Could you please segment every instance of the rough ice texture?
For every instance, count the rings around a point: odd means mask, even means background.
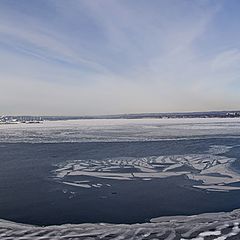
[[[240,181],[240,173],[233,171],[229,165],[235,161],[235,159],[219,155],[217,154],[227,152],[231,147],[222,145],[218,146],[215,145],[210,147],[209,152],[204,154],[173,155],[167,156],[154,156],[138,158],[132,157],[123,157],[95,160],[74,160],[61,163],[57,165],[57,169],[53,171],[54,176],[56,180],[64,184],[80,187],[90,188],[103,186],[100,179],[129,180],[142,179],[165,178],[171,176],[185,175],[192,180],[197,180],[199,184],[192,186],[196,188],[206,189],[212,191],[222,191],[239,190],[240,187],[227,185]],[[96,186],[90,182],[86,183],[79,182],[76,178],[94,177],[99,179],[99,185]],[[65,180],[67,176],[67,181]]]
[[[113,239],[118,240],[123,239],[136,240],[151,239],[182,240],[209,240],[214,239],[219,240],[232,239],[240,239],[240,231],[239,227],[240,219],[240,209],[227,213],[209,213],[191,216],[163,217],[152,219],[150,223],[136,224],[129,225],[125,224],[105,224],[101,223],[97,224],[83,224],[73,225],[69,224],[65,225],[41,227],[21,224],[0,220],[0,239],[3,240],[17,239],[28,240],[58,240],[65,239],[78,240],[76,239],[85,240],[101,239],[106,240]]]

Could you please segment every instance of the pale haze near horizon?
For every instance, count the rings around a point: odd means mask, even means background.
[[[0,0],[0,114],[23,115],[88,115],[147,112],[178,112],[185,111],[238,110],[240,105],[240,33],[239,29],[240,17],[240,2],[236,0],[203,1],[193,0],[153,0],[149,1],[141,0],[90,0],[69,1],[57,0],[44,0],[40,1],[22,0]]]

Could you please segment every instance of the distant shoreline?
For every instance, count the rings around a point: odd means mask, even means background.
[[[208,112],[191,112],[169,113],[150,113],[128,114],[124,114],[106,115],[84,116],[40,116],[42,115],[37,116],[33,116],[29,115],[30,116],[22,115],[23,116],[17,115],[8,115],[0,117],[0,124],[5,118],[9,119],[13,119],[13,121],[22,121],[24,118],[24,121],[31,121],[34,119],[38,119],[51,121],[64,120],[69,120],[90,119],[141,119],[145,118],[164,119],[169,119],[190,118],[240,118],[240,111],[210,111]]]

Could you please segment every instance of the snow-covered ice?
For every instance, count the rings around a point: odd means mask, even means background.
[[[108,142],[131,141],[141,141],[160,140],[173,139],[196,138],[217,135],[223,136],[227,135],[239,138],[240,134],[240,119],[236,118],[229,118],[199,119],[196,118],[192,119],[95,119],[51,121],[44,121],[43,124],[26,124],[0,125],[0,142],[29,142],[33,143],[56,142]]]

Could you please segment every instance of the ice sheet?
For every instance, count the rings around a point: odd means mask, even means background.
[[[136,141],[164,140],[169,139],[173,139],[198,138],[216,135],[229,136],[239,138],[240,134],[240,119],[227,118],[221,119],[199,119],[193,118],[195,119],[108,119],[76,120],[54,121],[44,121],[43,124],[8,124],[0,125],[0,142],[29,142],[33,143],[56,142],[103,142]]]

